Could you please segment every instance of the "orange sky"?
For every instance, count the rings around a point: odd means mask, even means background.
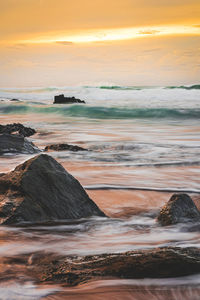
[[[4,86],[25,86],[64,85],[105,82],[109,83],[132,85],[159,85],[188,84],[198,82],[200,77],[200,0],[111,0],[107,1],[101,0],[78,0],[74,1],[64,0],[0,0],[0,85]]]

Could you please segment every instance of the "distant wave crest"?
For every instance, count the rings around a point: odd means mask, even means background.
[[[172,89],[177,89],[178,87],[178,89],[193,90],[200,90],[200,85],[196,84],[198,85],[186,86],[170,86],[165,88]]]

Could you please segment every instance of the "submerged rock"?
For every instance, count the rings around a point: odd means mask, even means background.
[[[161,210],[157,218],[158,222],[163,226],[175,224],[180,222],[193,221],[200,221],[200,213],[192,199],[186,194],[174,194],[167,203]]]
[[[78,181],[71,175],[54,159],[46,154],[42,154],[30,159],[15,168],[15,170],[0,177],[0,223],[5,224],[13,224],[21,222],[45,222],[54,220],[69,219],[75,219],[87,217],[95,215],[98,216],[106,216],[89,197]]]
[[[9,153],[19,153],[32,154],[40,152],[39,148],[22,136],[9,134],[0,134],[0,155],[6,154]]]
[[[75,152],[82,151],[88,151],[87,149],[80,147],[76,145],[62,144],[52,144],[47,146],[46,146],[44,150],[45,151],[66,151],[66,150]]]
[[[158,248],[132,251],[121,253],[93,255],[87,256],[69,256],[59,255],[55,253],[38,252],[20,255],[13,257],[8,257],[3,260],[5,267],[2,267],[2,273],[6,266],[12,266],[12,270],[20,264],[20,270],[24,269],[24,273],[38,282],[64,283],[66,285],[73,286],[93,280],[101,280],[111,278],[164,278],[184,276],[195,274],[200,272],[200,249],[194,248],[162,247],[164,248]],[[8,271],[3,275],[3,279],[9,273]]]
[[[16,133],[24,137],[28,137],[35,134],[36,133],[35,129],[29,128],[31,127],[26,127],[22,124],[18,123],[12,123],[14,124],[1,125],[0,123],[0,133],[4,133],[11,134]]]
[[[60,95],[54,96],[54,100],[53,104],[65,104],[80,103],[85,103],[85,101],[83,100],[78,99],[74,97],[64,97],[64,94],[62,94]]]

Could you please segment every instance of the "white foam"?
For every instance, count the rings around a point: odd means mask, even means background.
[[[158,108],[166,107],[167,108],[200,108],[200,90],[172,89],[168,89],[160,87],[153,88],[143,88],[139,90],[135,89],[102,89],[98,87],[90,87],[76,86],[72,87],[57,87],[37,88],[39,87],[32,88],[18,89],[14,88],[0,89],[0,99],[10,99],[15,98],[27,101],[35,101],[48,103],[52,103],[54,96],[62,93],[66,96],[74,96],[86,101],[89,105],[112,106],[129,106],[133,107]]]

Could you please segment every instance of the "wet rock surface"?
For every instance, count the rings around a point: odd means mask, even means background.
[[[15,224],[23,222],[44,222],[54,220],[75,219],[89,217],[94,215],[99,216],[106,216],[89,197],[78,181],[70,174],[54,159],[46,154],[42,154],[30,159],[15,168],[15,170],[0,177],[0,224]]]
[[[35,129],[29,127],[25,127],[23,124],[17,123],[12,123],[14,124],[1,125],[0,123],[0,134],[4,133],[8,134],[12,134],[14,133],[24,137],[28,137],[34,135],[36,133]]]
[[[65,104],[80,103],[85,103],[85,101],[83,100],[78,99],[74,97],[66,97],[62,94],[60,95],[54,96],[54,100],[53,104]]]
[[[197,208],[195,204],[188,194],[174,194],[167,203],[161,210],[157,218],[157,221],[163,226],[171,225],[174,224],[182,222],[193,222],[200,221],[200,213]]]
[[[73,286],[93,280],[112,278],[163,278],[183,276],[194,274],[200,272],[200,250],[196,248],[163,247],[165,248],[159,248],[136,251],[131,251],[123,253],[94,255],[81,257],[73,256],[63,256],[52,253],[46,253],[40,252],[13,257],[4,258],[0,263],[14,267],[14,265],[21,266],[20,270],[24,272],[27,275],[32,277],[38,282],[63,283],[68,286]],[[9,274],[8,270],[5,275]]]
[[[32,154],[40,152],[40,151],[37,146],[36,146],[31,142],[22,136],[9,134],[0,134],[0,155],[6,154],[9,153],[17,153]]]
[[[61,144],[52,144],[45,147],[44,151],[71,151],[75,152],[82,151],[88,151],[87,149],[80,147],[76,145],[71,145],[63,143]]]

